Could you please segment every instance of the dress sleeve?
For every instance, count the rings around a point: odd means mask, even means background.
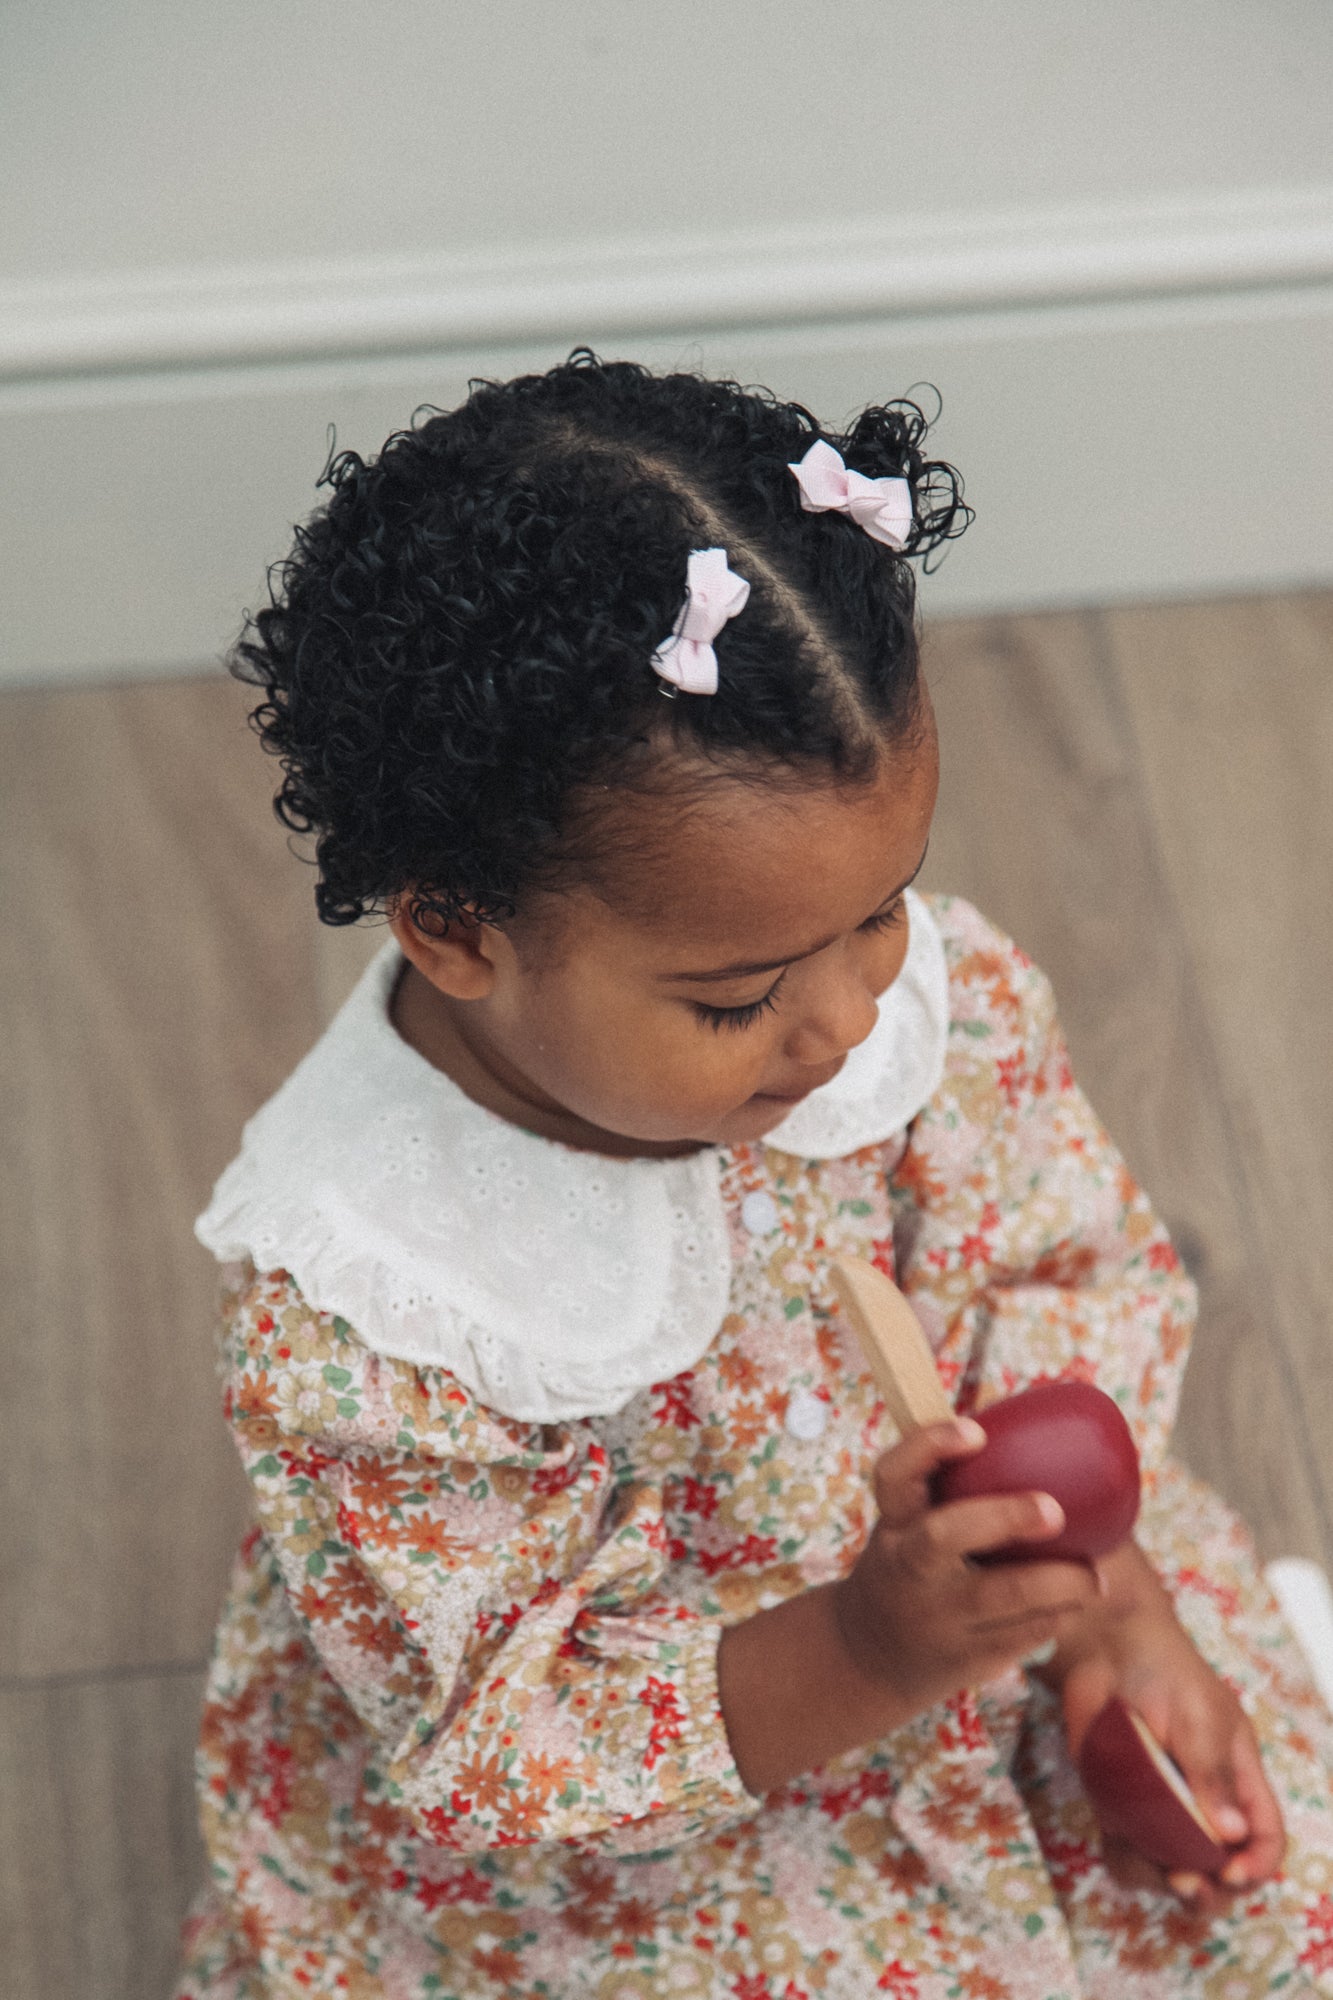
[[[1037,1380],[1077,1376],[1094,1382],[1118,1402],[1135,1434],[1149,1488],[1170,1439],[1194,1317],[1196,1293],[1159,1221],[1073,1077],[1050,986],[1022,953],[965,905],[945,905],[945,937],[950,959],[950,1050],[942,1089],[918,1120],[894,1177],[900,1277],[937,1350],[940,1369],[961,1408],[980,1407]]]
[[[734,1766],[719,1706],[716,1661],[721,1628],[660,1594],[667,1545],[659,1487],[615,1481],[607,1453],[588,1424],[533,1425],[489,1412],[447,1372],[372,1354],[341,1318],[311,1310],[288,1274],[242,1272],[225,1303],[223,1353],[225,1408],[253,1489],[260,1521],[307,1639],[381,1748],[388,1794],[435,1844],[464,1851],[538,1841],[586,1842],[620,1853],[669,1846],[745,1817],[757,1808]]]

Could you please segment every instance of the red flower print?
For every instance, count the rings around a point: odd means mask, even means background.
[[[1297,1962],[1317,1973],[1333,1972],[1333,1895],[1325,1891],[1305,1914],[1306,1925],[1311,1935]]]
[[[948,1700],[947,1708],[956,1721],[954,1729],[942,1721],[936,1735],[943,1749],[956,1749],[979,1750],[987,1747],[987,1734],[973,1698],[969,1692],[965,1690]]]
[[[289,1478],[306,1477],[316,1481],[335,1460],[333,1456],[320,1451],[313,1445],[308,1444],[299,1450],[284,1449],[278,1452],[278,1456]]]
[[[671,1683],[649,1676],[644,1688],[639,1693],[638,1698],[649,1710],[653,1718],[644,1759],[645,1769],[651,1771],[660,1760],[668,1745],[680,1739],[683,1723],[677,1690]]]
[[[654,1416],[659,1424],[685,1430],[699,1426],[700,1418],[693,1408],[690,1399],[694,1381],[693,1370],[684,1372],[672,1379],[652,1385],[651,1392],[660,1399],[654,1410]]]
[[[836,1820],[859,1808],[872,1798],[887,1798],[892,1792],[891,1773],[882,1769],[869,1769],[858,1774],[848,1785],[829,1790],[819,1800],[821,1811],[831,1819]]]
[[[565,1490],[576,1481],[579,1473],[578,1461],[571,1456],[569,1460],[540,1469],[532,1475],[531,1486],[532,1493],[546,1497],[553,1497]]]
[[[739,1543],[719,1552],[699,1552],[698,1562],[706,1575],[712,1577],[723,1571],[771,1563],[776,1555],[776,1538],[772,1536],[760,1536],[750,1533]]]
[[[876,1239],[872,1242],[869,1262],[892,1281],[896,1282],[896,1269],[893,1239],[890,1236]]]
[[[716,1513],[718,1502],[717,1488],[708,1482],[691,1475],[668,1481],[666,1497],[669,1505],[687,1513],[693,1513],[705,1520],[712,1519]]]
[[[1080,1880],[1094,1866],[1094,1855],[1088,1842],[1076,1840],[1051,1839],[1043,1843],[1043,1853],[1054,1892],[1061,1901],[1073,1894]]]
[[[437,1880],[423,1878],[418,1881],[414,1890],[415,1897],[428,1911],[465,1902],[488,1902],[492,1893],[491,1883],[468,1865],[462,1871]]]
[[[1025,1052],[1021,1047],[1009,1056],[1000,1059],[996,1064],[996,1075],[1002,1092],[1011,1107],[1016,1106],[1020,1100],[1022,1086],[1029,1080]]]
[[[264,1744],[263,1765],[267,1783],[265,1789],[257,1796],[256,1803],[264,1818],[272,1825],[278,1825],[291,1806],[294,1757],[291,1747],[270,1739]]]
[[[1209,1599],[1215,1603],[1225,1618],[1231,1619],[1239,1615],[1241,1606],[1239,1594],[1233,1586],[1220,1583],[1207,1576],[1198,1567],[1181,1567],[1176,1572],[1175,1581],[1178,1588],[1191,1590]]]
[[[433,1841],[442,1846],[450,1847],[458,1845],[457,1827],[461,1815],[446,1812],[443,1808],[435,1807],[427,1810],[421,1817]]]
[[[918,2000],[920,1988],[917,1973],[896,1958],[883,1969],[876,1983],[877,1990],[889,1993],[896,2000]]]
[[[1091,1279],[1097,1263],[1097,1253],[1091,1246],[1062,1243],[1054,1246],[1033,1263],[1030,1275],[1032,1283],[1068,1289],[1084,1285]]]

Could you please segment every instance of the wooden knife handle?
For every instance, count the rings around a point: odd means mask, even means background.
[[[863,1258],[845,1257],[833,1260],[831,1274],[838,1299],[859,1338],[865,1357],[901,1437],[932,1423],[952,1421],[955,1414],[935,1368],[933,1354],[911,1306],[890,1279]]]

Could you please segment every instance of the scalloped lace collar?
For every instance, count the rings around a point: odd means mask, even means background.
[[[645,1387],[691,1367],[711,1345],[726,1312],[731,1260],[716,1147],[678,1159],[617,1160],[576,1150],[526,1132],[478,1105],[399,1037],[388,1016],[402,957],[392,942],[379,952],[321,1040],[245,1129],[241,1151],[219,1180],[195,1234],[220,1259],[289,1270],[312,1307],[344,1316],[370,1349],[417,1364],[446,1367],[489,1406],[508,1416],[537,1423],[613,1414]],[[910,942],[904,968],[881,1002],[876,1026],[830,1083],[809,1095],[762,1144],[810,1160],[839,1157],[891,1138],[915,1116],[939,1085],[948,1026],[947,972],[940,934],[925,903],[909,890]]]

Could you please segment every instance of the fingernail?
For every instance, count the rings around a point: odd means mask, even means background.
[[[1202,1888],[1202,1878],[1196,1874],[1182,1873],[1170,1876],[1170,1884],[1175,1893],[1184,1900],[1193,1901],[1199,1896]]]
[[[1226,1841],[1242,1841],[1248,1832],[1248,1824],[1244,1817],[1236,1808],[1229,1806],[1222,1806],[1213,1811],[1212,1816],[1217,1831]]]
[[[1236,1860],[1229,1863],[1222,1871],[1221,1879],[1228,1886],[1234,1888],[1244,1887],[1249,1882],[1249,1869],[1243,1861]]]
[[[1054,1530],[1062,1529],[1065,1524],[1065,1513],[1059,1502],[1050,1494],[1038,1494],[1037,1499],[1038,1508],[1043,1524]]]
[[[957,1420],[956,1431],[961,1441],[970,1445],[985,1444],[987,1434],[981,1425],[970,1417]]]

